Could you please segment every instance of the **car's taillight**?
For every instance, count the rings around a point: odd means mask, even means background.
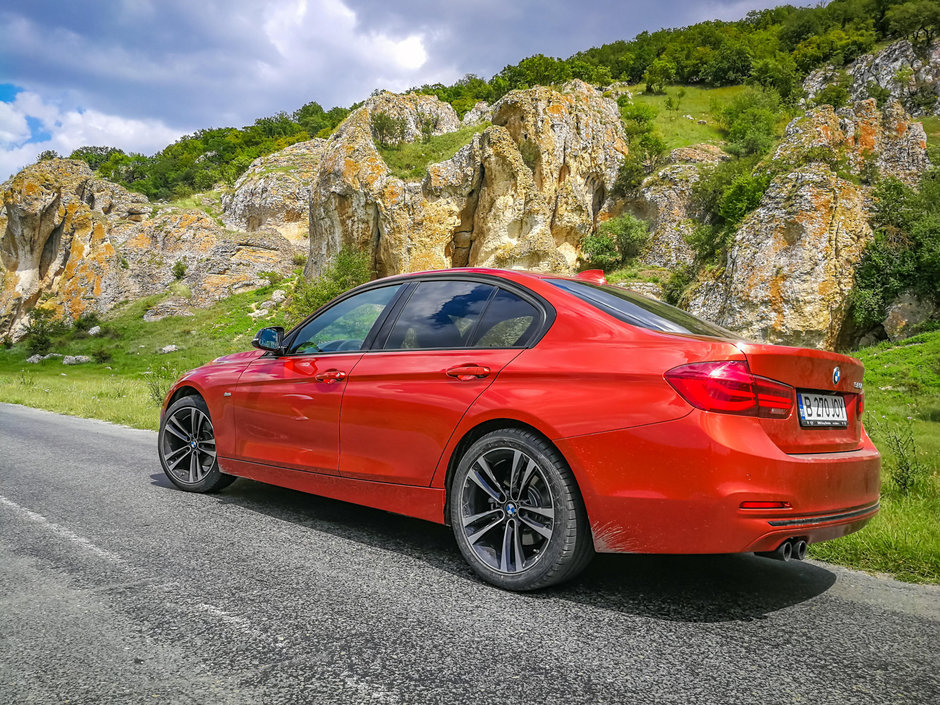
[[[857,396],[856,408],[857,418],[861,419],[862,415],[864,411],[864,392],[860,392]]]
[[[692,363],[674,368],[665,373],[665,378],[682,397],[693,406],[706,411],[780,419],[788,417],[794,405],[794,391],[792,387],[751,373],[745,361],[717,361],[713,362]]]

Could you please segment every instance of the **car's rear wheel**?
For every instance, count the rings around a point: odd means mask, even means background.
[[[161,424],[158,441],[160,459],[164,472],[173,484],[183,490],[195,492],[213,492],[228,486],[235,478],[220,471],[217,460],[214,430],[205,400],[198,396],[186,396],[174,402],[167,410]]]
[[[585,510],[577,485],[564,459],[552,445],[533,432],[512,428],[488,433],[470,446],[459,461],[450,486],[450,519],[459,548],[475,572],[490,583],[506,589],[531,590],[546,587],[572,578],[585,567],[593,555],[593,547]]]

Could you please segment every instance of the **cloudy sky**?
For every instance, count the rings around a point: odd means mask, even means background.
[[[555,0],[157,0],[21,0],[0,5],[0,181],[34,160],[40,151],[51,148],[64,155],[83,145],[107,145],[150,155],[185,134],[201,128],[247,125],[259,118],[315,100],[326,108],[362,100],[374,89],[403,90],[422,83],[451,82],[469,72],[488,78],[508,64],[537,53],[565,58],[582,49],[633,36],[642,31],[686,25],[705,19],[737,19],[750,10],[781,3],[761,0]]]

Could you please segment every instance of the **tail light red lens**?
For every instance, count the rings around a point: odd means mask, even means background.
[[[793,408],[795,395],[792,387],[776,381],[754,375],[750,371],[745,361],[717,361],[682,365],[666,372],[665,377],[672,387],[690,404],[700,409],[714,412],[782,419],[788,417]]]
[[[859,418],[860,420],[864,411],[865,402],[864,397],[864,392],[857,394],[856,410],[858,419]]]

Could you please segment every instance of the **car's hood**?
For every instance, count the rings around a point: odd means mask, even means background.
[[[261,356],[265,352],[260,350],[251,350],[231,354],[219,357],[213,360],[211,364],[228,364],[247,363]]]

